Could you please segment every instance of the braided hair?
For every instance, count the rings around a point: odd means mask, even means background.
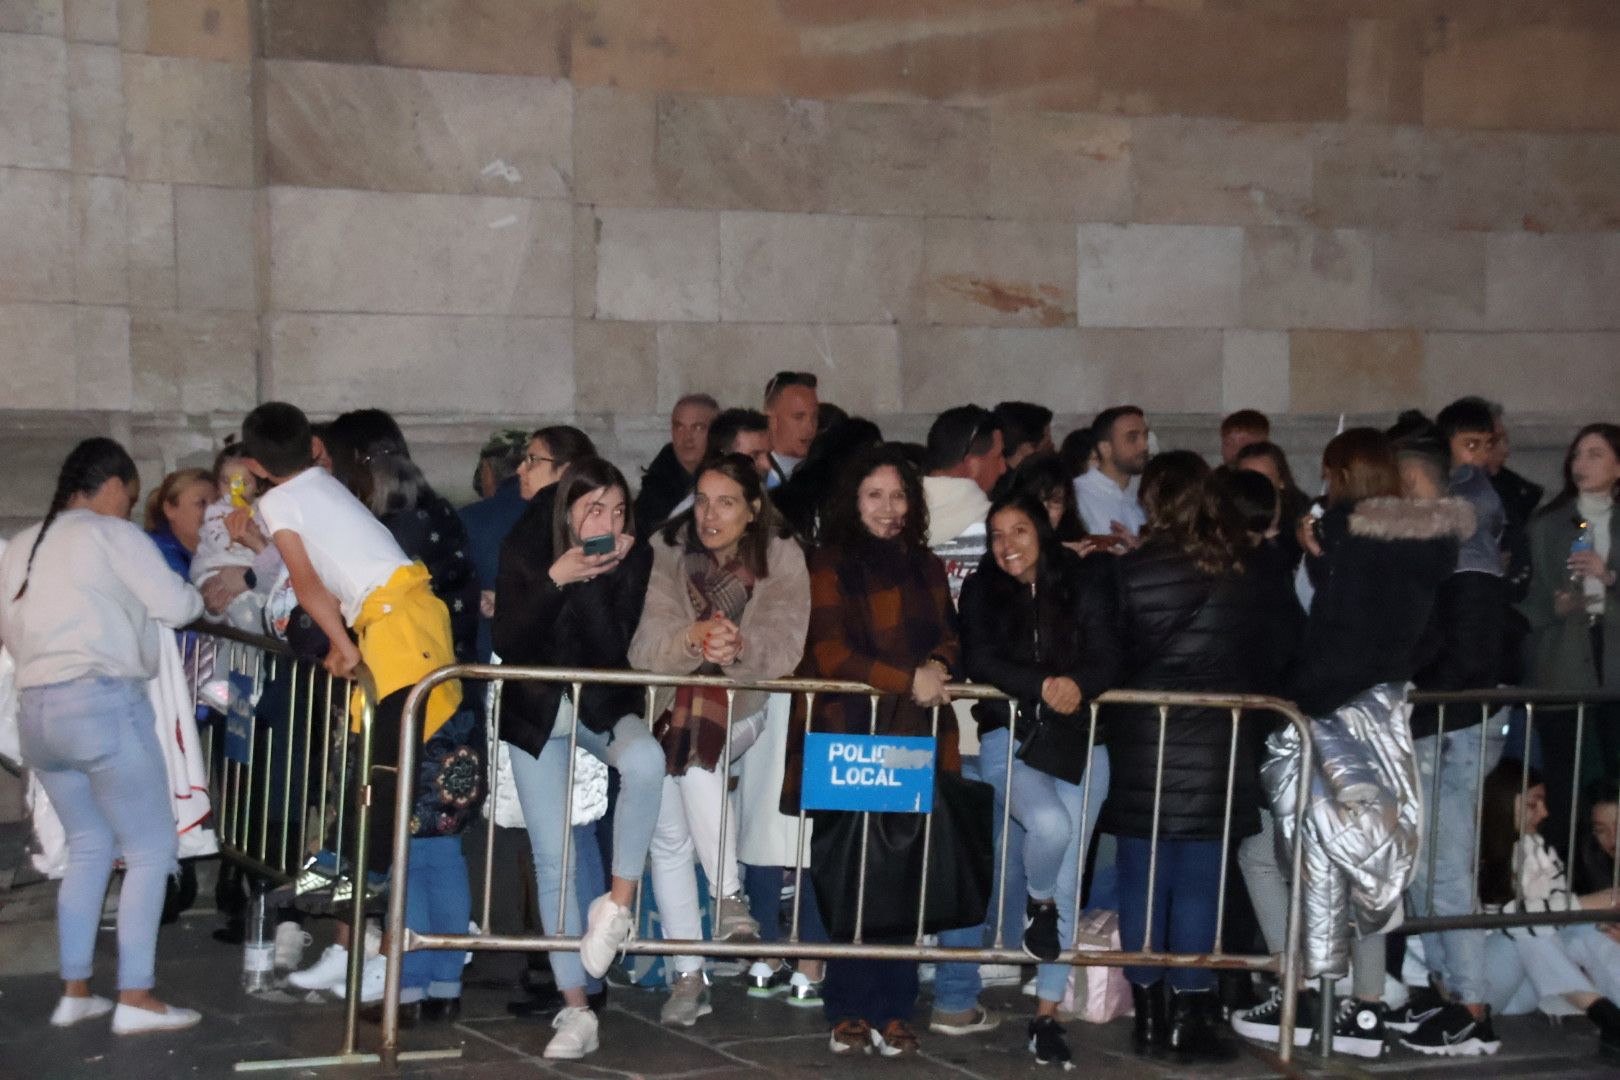
[[[54,520],[68,505],[75,495],[92,495],[111,479],[118,479],[129,485],[137,483],[138,475],[134,461],[125,449],[116,441],[106,437],[92,437],[78,443],[63,462],[49,509],[30,551],[23,581],[14,599],[19,601],[27,591],[29,573],[41,543]]]

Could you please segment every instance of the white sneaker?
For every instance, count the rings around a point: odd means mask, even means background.
[[[580,940],[579,955],[586,974],[598,979],[604,975],[625,943],[633,937],[634,929],[632,912],[614,901],[610,894],[603,894],[594,900],[588,908],[586,929]]]
[[[993,986],[1011,986],[1023,984],[1022,970],[1016,965],[987,965],[980,965],[981,985],[986,987]]]
[[[131,1035],[182,1030],[197,1025],[201,1018],[199,1013],[193,1010],[168,1005],[162,1013],[124,1004],[118,1004],[114,1010],[111,1028],[115,1035]]]
[[[556,1033],[547,1044],[543,1052],[543,1058],[554,1060],[577,1060],[599,1048],[599,1023],[596,1014],[588,1007],[566,1006],[553,1018],[552,1025]]]
[[[334,991],[341,994],[346,980],[349,951],[341,945],[334,944],[327,947],[313,966],[300,971],[294,971],[286,977],[288,985],[301,990]]]
[[[61,997],[49,1021],[53,1027],[67,1027],[84,1020],[93,1019],[105,1015],[113,1010],[113,1002],[105,998],[93,995],[86,997]]]
[[[313,944],[313,937],[295,922],[283,922],[277,926],[274,941],[274,965],[277,970],[292,971],[298,968],[302,960],[305,949]]]
[[[382,934],[381,928],[368,920],[365,936],[365,954],[368,959],[379,956],[381,948]]]
[[[384,996],[388,968],[386,956],[379,955],[374,957],[368,957],[364,965],[361,983],[361,1003],[371,1003],[381,1001]]]

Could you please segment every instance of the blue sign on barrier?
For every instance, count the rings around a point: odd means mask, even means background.
[[[931,813],[934,789],[935,739],[926,737],[844,735],[812,732],[805,736],[802,800],[805,809],[883,812]]]
[[[232,671],[229,676],[229,689],[228,708],[225,718],[225,731],[224,754],[227,759],[245,765],[249,762],[253,736],[255,679],[251,673]]]

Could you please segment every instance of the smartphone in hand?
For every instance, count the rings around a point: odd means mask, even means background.
[[[616,548],[616,537],[612,534],[602,534],[583,539],[581,546],[582,553],[587,556],[601,556],[613,553]]]

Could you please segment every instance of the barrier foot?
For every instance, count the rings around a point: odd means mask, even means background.
[[[315,1057],[237,1062],[233,1067],[234,1072],[259,1072],[361,1065],[381,1064],[384,1060],[379,1053],[353,1053]],[[463,1055],[463,1048],[456,1047],[443,1049],[408,1051],[402,1051],[393,1056],[396,1062],[460,1059]]]

